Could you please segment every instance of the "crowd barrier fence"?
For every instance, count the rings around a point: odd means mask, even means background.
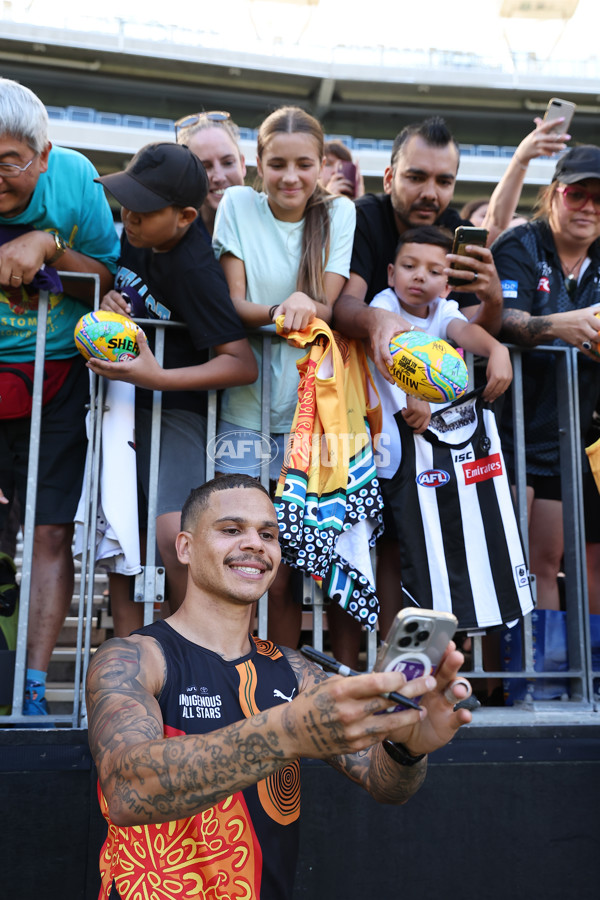
[[[586,722],[597,710],[594,694],[594,676],[600,677],[593,669],[587,594],[582,488],[582,457],[580,444],[577,374],[578,353],[574,348],[539,347],[535,350],[555,354],[564,521],[564,580],[568,667],[539,671],[535,666],[535,637],[531,614],[525,617],[522,628],[521,664],[509,673],[511,681],[525,681],[524,697],[513,707],[485,708],[477,713],[474,723],[501,725],[518,722],[525,726],[541,721],[559,721],[568,724]],[[40,435],[43,368],[48,301],[47,292],[40,293],[28,479],[24,514],[19,623],[14,661],[14,683],[11,714],[0,716],[0,725],[86,727],[84,689],[86,672],[92,649],[91,642],[96,564],[95,522],[97,517],[102,417],[105,409],[104,380],[91,374],[88,430],[90,451],[84,486],[85,510],[76,642],[76,657],[72,712],[44,717],[23,717],[22,708],[26,668],[26,651]],[[165,571],[157,557],[155,528],[160,437],[161,393],[153,392],[146,562],[135,581],[134,598],[144,604],[144,624],[154,619],[156,605],[165,599]],[[527,554],[527,516],[524,435],[525,422],[522,395],[522,357],[528,351],[511,346],[514,373],[513,392],[513,411],[516,443],[516,499],[517,515]],[[311,644],[323,650],[326,607],[314,579],[305,578],[304,603],[312,612]],[[269,329],[262,329],[263,351],[262,399],[262,433],[269,434],[271,342],[280,339]],[[490,670],[484,667],[482,637],[473,637],[470,678],[475,682],[484,679],[507,679],[506,669]],[[536,700],[535,689],[540,680],[558,679],[568,684],[568,690],[560,701]],[[166,330],[184,325],[157,320],[143,320],[143,328],[155,327],[155,356],[162,363]],[[217,392],[209,392],[207,420],[208,444],[217,432]],[[267,636],[268,614],[267,597],[263,596],[257,604],[256,631],[260,638]],[[377,641],[376,632],[365,633],[366,668],[372,667]],[[261,482],[268,487],[268,460],[262,461]],[[207,454],[207,479],[214,475],[214,460]],[[95,279],[95,308],[99,302],[99,281],[97,276],[81,276]],[[474,371],[472,357],[467,359],[472,377]]]

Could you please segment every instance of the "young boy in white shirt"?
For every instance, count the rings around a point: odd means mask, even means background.
[[[483,396],[486,401],[492,402],[508,388],[512,379],[512,369],[508,350],[480,326],[470,323],[460,311],[457,302],[446,298],[451,289],[448,283],[449,269],[445,255],[451,251],[452,238],[449,232],[435,226],[424,226],[404,231],[398,242],[395,259],[388,267],[388,288],[375,296],[370,306],[397,312],[416,329],[451,342],[478,355],[489,358],[486,371],[487,381]],[[380,396],[382,409],[382,431],[377,440],[375,457],[384,505],[385,535],[378,541],[377,588],[380,605],[380,629],[385,635],[402,603],[400,590],[400,550],[394,518],[386,491],[386,483],[397,473],[401,463],[402,443],[396,417],[400,414],[417,435],[428,428],[432,410],[429,403],[406,394],[396,383],[386,381],[378,370],[374,368],[374,379]]]
[[[403,232],[398,242],[395,260],[388,267],[388,288],[375,296],[370,306],[398,313],[418,330],[451,342],[474,354],[489,358],[486,372],[487,382],[483,395],[485,401],[492,402],[508,388],[512,379],[512,369],[508,349],[477,324],[470,323],[460,311],[457,303],[447,298],[450,291],[446,254],[451,251],[452,239],[449,233],[435,226],[424,226]],[[417,434],[425,431],[429,423],[431,408],[429,403],[408,395],[395,383],[387,382],[376,369],[374,379],[381,398],[383,420],[382,437],[379,442],[380,453],[376,456],[379,477],[388,478],[394,475],[400,463],[400,441],[394,417],[398,411]]]

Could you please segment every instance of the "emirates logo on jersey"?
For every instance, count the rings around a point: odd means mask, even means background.
[[[550,293],[550,285],[548,277],[542,276],[539,280],[537,290],[543,292]]]
[[[502,462],[499,452],[484,458],[463,464],[463,472],[466,485],[487,480],[503,474]]]

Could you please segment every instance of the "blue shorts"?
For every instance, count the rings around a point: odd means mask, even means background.
[[[261,473],[261,461],[269,460],[269,480],[278,481],[284,460],[288,434],[279,434],[269,435],[221,420],[218,424],[217,433],[213,447],[208,450],[213,453],[216,471],[220,473],[240,473],[259,478]]]
[[[206,479],[206,418],[198,413],[185,410],[167,409],[162,411],[160,462],[158,480],[157,516],[167,513],[180,511],[191,490],[203,484]],[[138,484],[138,504],[140,521],[143,525],[147,520],[147,506],[149,486],[151,430],[152,414],[150,409],[136,408],[136,441]]]

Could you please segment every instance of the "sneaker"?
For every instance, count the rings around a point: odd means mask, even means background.
[[[49,715],[49,710],[46,698],[43,696],[40,697],[36,688],[43,685],[36,682],[27,682],[26,685],[23,707],[23,715],[30,716]],[[19,727],[41,727],[36,723],[22,725]]]

